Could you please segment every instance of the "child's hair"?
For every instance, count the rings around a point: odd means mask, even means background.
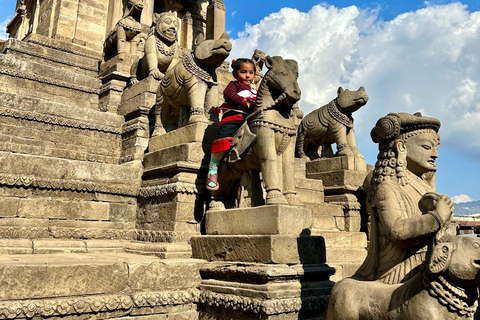
[[[243,63],[249,63],[253,65],[255,70],[255,64],[253,60],[246,58],[238,58],[240,59],[233,60],[231,66],[233,70],[234,71],[238,71]]]

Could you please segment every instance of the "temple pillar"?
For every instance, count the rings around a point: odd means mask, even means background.
[[[207,8],[207,22],[206,39],[218,39],[225,31],[226,9],[223,0],[209,0],[209,4]]]

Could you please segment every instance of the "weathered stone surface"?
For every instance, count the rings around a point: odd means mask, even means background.
[[[235,261],[265,263],[321,263],[325,261],[325,243],[323,237],[299,237],[287,235],[249,235],[239,236],[207,236],[193,237],[191,240],[193,253],[193,257],[203,259],[210,261]]]
[[[119,292],[125,288],[128,280],[128,269],[126,265],[119,256],[71,254],[65,255],[60,254],[56,255],[0,255],[0,280],[3,288],[0,293],[0,300],[24,299],[26,296],[32,299],[46,297],[55,297],[73,295]]]
[[[200,142],[202,143],[209,140],[212,141],[215,139],[214,134],[212,134],[212,126],[207,123],[193,123],[175,130],[166,133],[166,134],[154,137],[151,138],[149,142],[149,151],[153,152],[158,150],[192,142]],[[213,128],[215,132],[216,132],[216,128]],[[206,133],[210,133],[210,135],[206,135]]]
[[[209,152],[202,144],[201,142],[193,142],[174,146],[149,153],[145,155],[144,164],[146,170],[156,167],[165,166],[171,164],[175,162],[186,162],[201,163],[206,156]]]
[[[306,163],[306,170],[307,174],[311,174],[316,173],[329,171],[346,170],[359,171],[366,172],[366,160],[362,158],[351,157],[345,156],[329,158],[313,160]]]
[[[253,235],[270,234],[295,235],[297,236],[310,229],[312,225],[312,214],[310,210],[300,206],[264,206],[260,207],[224,210],[220,211],[207,211],[206,216],[206,233],[212,235]]]
[[[199,270],[204,261],[194,259],[176,260],[160,260],[156,259],[147,264],[133,261],[129,263],[129,276],[128,285],[133,290],[179,290],[197,287],[201,281]],[[158,276],[160,275],[169,275],[167,276]]]
[[[325,187],[332,186],[350,186],[356,190],[363,185],[363,182],[366,176],[366,172],[355,171],[351,170],[343,170],[339,171],[322,172],[314,173],[307,173],[307,177],[311,179],[317,179],[322,180]]]

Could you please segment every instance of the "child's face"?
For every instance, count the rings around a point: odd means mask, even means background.
[[[249,86],[252,82],[255,77],[255,72],[253,64],[249,63],[242,63],[239,69],[235,71],[233,71],[233,75],[237,81],[246,85]]]

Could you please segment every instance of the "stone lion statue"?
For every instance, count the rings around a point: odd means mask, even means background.
[[[266,56],[265,52],[262,51],[258,49],[255,49],[251,59],[254,62],[255,66],[255,78],[253,82],[253,83],[257,88],[260,83],[263,76],[263,73],[262,69],[264,65]]]
[[[143,9],[143,0],[129,0],[127,6],[127,10],[124,16],[116,25],[107,37],[104,43],[104,60],[106,61],[112,58],[118,54],[121,60],[124,60],[126,54],[136,55],[138,44],[143,36],[141,32],[142,28],[140,21],[140,17]]]
[[[198,35],[195,42],[195,48],[193,52],[189,54],[183,54],[181,60],[167,71],[160,84],[157,95],[157,101],[155,109],[155,128],[152,136],[160,135],[166,132],[165,126],[173,129],[197,122],[208,122],[205,111],[218,105],[218,87],[216,70],[225,60],[229,56],[232,46],[227,33],[224,33],[219,39],[213,40],[205,40],[203,34]]]
[[[334,156],[331,144],[336,142],[337,150],[336,156],[354,156],[363,158],[363,155],[359,152],[357,148],[354,134],[352,113],[356,111],[367,103],[369,98],[363,86],[357,91],[350,91],[339,87],[337,94],[337,98],[333,100],[328,104],[317,109],[305,116],[298,127],[296,146],[296,156],[304,159],[311,160],[321,157],[332,157]]]
[[[140,80],[150,76],[157,80],[161,80],[168,69],[174,60],[178,60],[181,54],[177,39],[178,27],[178,22],[174,12],[164,12],[159,14],[155,14],[155,20],[154,25],[145,43],[145,52],[143,57],[139,59],[132,65],[131,74],[131,84],[135,84]]]
[[[446,236],[428,252],[428,257],[421,272],[406,282],[393,285],[382,283],[378,281],[363,281],[352,278],[346,278],[335,284],[330,297],[324,320],[355,320],[362,319],[391,320],[433,320],[474,319],[474,314],[477,308],[479,296],[477,286],[480,282],[480,238],[468,236]]]

